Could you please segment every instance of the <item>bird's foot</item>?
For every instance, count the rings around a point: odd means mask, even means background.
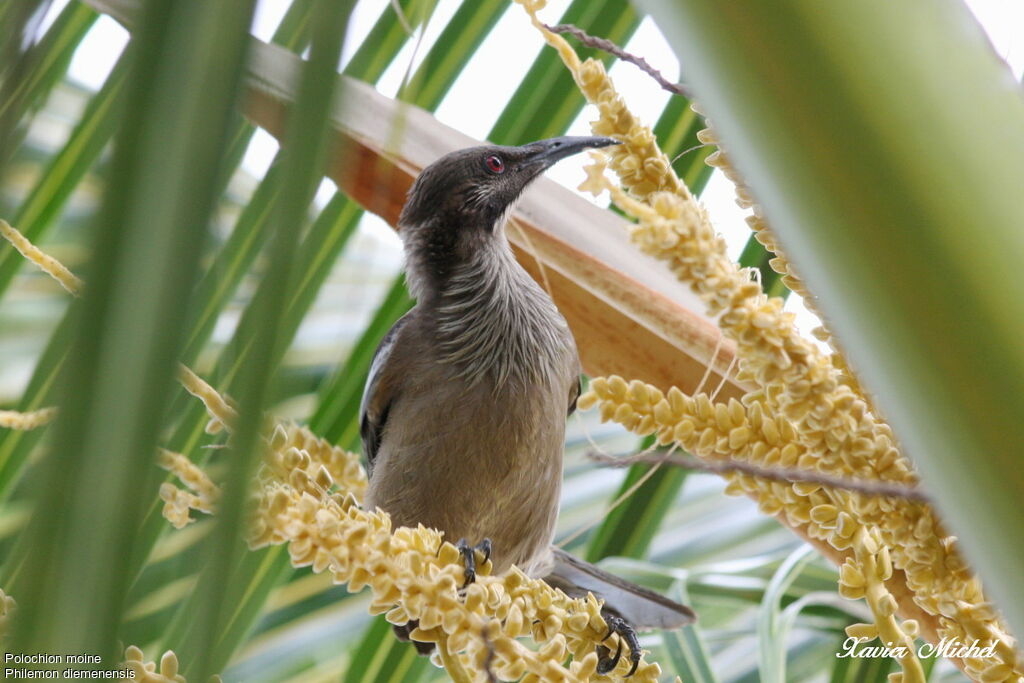
[[[603,645],[598,646],[597,651],[599,659],[597,669],[597,673],[604,675],[610,673],[618,664],[622,656],[623,640],[628,644],[630,650],[629,657],[632,665],[626,677],[630,677],[636,672],[641,656],[641,650],[636,632],[631,625],[621,618],[613,615],[604,614],[604,617],[609,629],[608,633],[603,640],[607,640],[613,633],[619,635],[617,648],[613,657],[611,654],[611,650]]]
[[[398,640],[404,642],[411,642],[419,655],[428,656],[433,652],[436,643],[428,642],[423,642],[412,640],[411,635],[412,631],[418,628],[419,623],[418,620],[413,620],[404,624],[392,626]]]
[[[465,581],[463,588],[475,582],[476,578],[476,569],[477,565],[476,556],[477,551],[482,552],[484,557],[482,563],[486,563],[491,556],[492,544],[490,539],[485,538],[477,546],[470,546],[465,539],[460,539],[455,546],[463,556],[465,567]]]

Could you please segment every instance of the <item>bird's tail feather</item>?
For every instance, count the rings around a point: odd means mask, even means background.
[[[548,584],[561,590],[572,597],[584,597],[588,591],[605,601],[605,609],[624,619],[633,627],[639,629],[675,629],[694,622],[697,616],[691,609],[650,590],[615,576],[556,547],[552,547],[554,566],[544,578]]]

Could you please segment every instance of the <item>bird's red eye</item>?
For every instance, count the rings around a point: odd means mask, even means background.
[[[501,158],[495,155],[490,155],[485,160],[485,164],[488,170],[497,174],[503,172],[505,167]]]

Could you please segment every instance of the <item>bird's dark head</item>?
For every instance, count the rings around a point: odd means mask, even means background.
[[[577,137],[567,136],[544,140],[517,147],[488,145],[464,149],[447,154],[425,168],[420,174],[411,188],[399,222],[402,228],[442,224],[448,229],[480,229],[491,231],[527,186],[557,161],[585,150],[619,144],[616,140],[605,137]]]
[[[514,263],[507,243],[500,228],[506,214],[525,188],[558,160],[587,149],[617,144],[615,140],[603,137],[559,137],[517,147],[501,146],[480,146],[449,153],[426,167],[413,184],[399,220],[400,233],[405,245],[407,280],[410,290],[417,299],[444,292],[449,287],[451,278],[467,268],[483,267],[484,271],[493,275],[500,263]]]

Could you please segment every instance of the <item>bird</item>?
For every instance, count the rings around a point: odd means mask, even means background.
[[[417,304],[384,335],[372,360],[360,408],[360,431],[369,477],[365,506],[385,511],[398,526],[422,525],[442,531],[446,540],[454,540],[464,559],[466,583],[474,581],[477,551],[497,575],[515,566],[576,598],[591,592],[604,601],[603,613],[610,631],[620,635],[616,654],[599,647],[599,671],[606,674],[618,665],[624,640],[629,647],[633,674],[641,657],[636,628],[674,629],[696,620],[690,608],[606,572],[552,545],[560,498],[565,425],[581,391],[581,366],[572,331],[551,298],[517,262],[505,233],[506,219],[523,191],[557,161],[583,151],[620,144],[609,137],[563,136],[517,146],[482,145],[450,152],[422,169],[410,188],[397,225],[405,253],[406,285]],[[415,623],[395,627],[399,637],[406,641]],[[421,653],[429,653],[433,644],[413,643]]]

